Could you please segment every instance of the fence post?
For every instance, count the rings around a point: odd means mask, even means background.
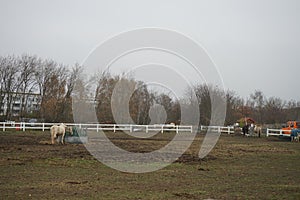
[[[161,129],[161,133],[163,133],[163,128],[164,126],[162,124]]]
[[[221,133],[221,127],[219,125],[218,129],[218,133]]]
[[[267,128],[266,138],[267,137],[269,136],[269,128]]]
[[[46,124],[42,123],[42,129],[43,133],[45,130],[45,125]]]
[[[23,124],[23,131],[25,131],[25,126],[26,126],[25,122],[21,123]]]
[[[148,133],[148,125],[146,125],[146,133]]]
[[[226,128],[228,129],[228,134],[230,134],[230,127]]]
[[[96,126],[96,130],[98,133],[99,129],[99,124],[97,124]]]
[[[5,124],[7,123],[3,122],[3,131],[5,131]]]
[[[178,134],[179,130],[178,129],[178,125],[176,125],[176,134]]]
[[[114,134],[116,131],[116,126],[115,123],[113,128]]]
[[[130,133],[133,132],[131,123],[130,126]]]

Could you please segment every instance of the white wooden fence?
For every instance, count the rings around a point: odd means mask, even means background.
[[[290,137],[290,134],[291,130],[274,129],[271,129],[267,128],[267,132],[266,136],[268,137],[269,136],[281,136]],[[289,134],[285,133],[283,132],[289,132]]]
[[[84,124],[70,123],[66,123],[67,126],[76,126],[88,130],[94,130],[98,132],[103,130],[104,131],[111,131],[116,132],[116,131],[145,132],[147,133],[153,131],[160,131],[161,133],[168,132],[177,132],[175,133],[184,132],[193,132],[193,126],[189,125],[177,125],[167,124],[145,125],[121,124],[104,124],[88,123]],[[18,130],[22,131],[31,130],[43,130],[41,131],[49,130],[51,126],[55,124],[60,124],[58,123],[38,123],[16,122],[0,122],[0,130],[5,131],[10,129],[13,130]],[[200,129],[202,131],[208,130],[215,132],[225,133],[229,134],[234,133],[234,128],[231,126],[226,127],[218,126],[201,126]]]
[[[232,134],[234,133],[234,127],[232,126],[205,126],[201,125],[200,130],[203,131],[209,130],[213,132],[223,133]]]
[[[172,131],[177,133],[182,132],[191,132],[193,131],[193,127],[189,125],[173,125],[169,124],[151,125],[144,125],[122,124],[104,124],[88,123],[84,124],[70,123],[66,123],[67,126],[75,126],[88,130],[94,130],[98,132],[102,130],[113,131],[113,132],[120,131],[126,131],[135,132],[140,131],[148,133],[148,132],[153,131],[160,131],[162,134],[166,131]],[[25,131],[26,130],[43,130],[41,131],[49,130],[52,125],[57,124],[61,124],[59,123],[38,123],[16,122],[0,122],[0,130],[5,131],[10,129],[17,130]]]

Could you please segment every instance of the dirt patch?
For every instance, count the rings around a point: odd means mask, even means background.
[[[196,195],[191,194],[187,193],[174,193],[174,196],[181,198],[192,199],[198,199],[198,196]]]
[[[72,184],[70,185],[79,184],[85,184],[89,182],[87,181],[68,181],[64,183],[68,184]]]

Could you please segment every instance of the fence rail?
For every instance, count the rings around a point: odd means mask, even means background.
[[[200,130],[203,131],[209,130],[213,132],[225,133],[229,134],[233,134],[234,132],[234,127],[232,126],[205,126],[201,125]]]
[[[151,131],[159,131],[162,133],[167,131],[179,133],[180,132],[191,132],[193,131],[193,127],[189,125],[173,125],[169,124],[153,125],[144,125],[122,124],[98,124],[88,123],[84,124],[78,123],[66,123],[67,126],[75,126],[88,130],[94,130],[98,132],[104,130],[116,132],[117,131],[128,131],[133,132],[142,131],[147,133]],[[57,125],[61,123],[37,123],[17,122],[0,122],[0,130],[5,131],[11,129],[23,131],[28,130],[43,130],[41,131],[49,130],[51,126],[57,124]]]
[[[177,125],[167,124],[145,125],[121,124],[105,124],[87,123],[83,124],[79,123],[66,123],[67,126],[76,126],[88,130],[93,130],[98,132],[101,131],[114,131],[112,132],[121,131],[139,132],[138,131],[149,133],[148,132],[158,131],[162,133],[167,132],[177,132],[175,133],[184,132],[193,132],[193,126],[189,125]],[[51,126],[60,123],[39,123],[17,122],[0,122],[0,130],[5,131],[11,129],[23,131],[30,130],[40,130],[44,131],[49,130]],[[202,131],[209,130],[215,132],[225,133],[229,134],[234,133],[234,128],[230,126],[226,127],[218,126],[201,126],[200,129]]]
[[[274,129],[271,129],[267,128],[267,132],[266,136],[268,137],[269,136],[281,136],[290,137],[291,133],[290,135],[291,130]],[[289,132],[289,134],[285,133],[283,132]]]

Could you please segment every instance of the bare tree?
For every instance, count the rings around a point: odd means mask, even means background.
[[[39,67],[37,67],[35,74],[35,78],[38,85],[38,88],[39,92],[43,100],[44,95],[46,92],[48,88],[46,87],[49,85],[48,83],[53,75],[58,65],[55,61],[51,60],[45,60],[40,63]]]
[[[2,96],[2,104],[3,106],[3,101],[6,101],[6,105],[7,105],[5,117],[6,119],[10,120],[12,116],[12,107],[13,99],[17,90],[18,90],[20,83],[19,85],[18,79],[19,73],[20,71],[18,66],[17,59],[15,56],[8,56],[4,58],[3,57],[1,64],[1,68],[2,78],[1,82]]]
[[[212,90],[208,87],[212,87],[214,86],[209,86],[204,84],[202,85],[196,85],[194,86],[194,90],[198,99],[199,104],[200,116],[200,124],[204,125],[208,125],[210,124],[211,114],[211,107],[210,90]]]
[[[39,92],[40,96],[41,96],[39,104],[40,104],[40,119],[41,117],[44,121],[45,115],[45,111],[44,107],[46,100],[47,102],[46,95],[47,91],[51,84],[49,82],[51,81],[51,77],[53,76],[58,65],[55,61],[51,60],[43,60],[37,68],[35,73],[35,77]]]
[[[244,101],[232,91],[227,91],[226,96],[227,106],[226,113],[226,117],[225,124],[230,125],[234,124],[239,119],[245,116],[240,111],[240,109],[244,107],[243,103]]]
[[[0,57],[0,109],[3,109],[3,110],[0,111],[3,112],[4,112],[4,102],[5,97],[4,86],[4,77],[5,65],[6,59],[4,57]]]
[[[185,97],[182,99],[180,99],[181,111],[181,119],[180,124],[185,124],[200,125],[199,120],[199,107],[200,103],[199,100],[200,100],[196,95],[194,89],[195,88],[187,87],[185,93]]]
[[[300,102],[298,102],[294,100],[291,100],[287,102],[284,110],[285,112],[286,117],[286,121],[300,120]]]
[[[265,109],[266,113],[266,122],[271,124],[278,123],[282,123],[286,121],[286,118],[284,114],[284,108],[285,104],[282,99],[275,97],[270,97],[266,102]]]
[[[43,94],[42,95],[41,109],[42,117],[47,121],[52,122],[65,121],[62,115],[64,98],[66,93],[67,75],[68,71],[66,67],[62,65],[56,66],[51,63],[53,62],[47,63],[48,65],[41,71],[39,75],[40,81],[40,90]]]
[[[28,96],[32,93],[34,92],[36,84],[35,76],[36,72],[36,69],[39,63],[38,64],[39,61],[36,56],[23,55],[20,59],[18,65],[19,65],[20,75],[19,79],[20,85],[18,89],[19,89],[19,93],[21,98],[20,113],[20,117],[24,117],[26,111],[25,109],[27,106]]]
[[[263,111],[265,102],[265,98],[262,91],[256,89],[254,93],[250,95],[250,101],[252,102],[253,110],[254,110],[253,114],[253,118],[257,120],[261,125],[264,121],[263,116],[264,118],[263,113],[264,115]]]
[[[153,101],[153,96],[149,92],[146,86],[143,82],[137,81],[130,77],[124,76],[113,76],[106,72],[99,75],[97,87],[96,91],[97,111],[97,116],[100,123],[116,123],[114,122],[124,123],[148,124],[150,120],[148,113]]]
[[[74,89],[76,82],[81,74],[82,74],[83,70],[83,67],[81,66],[77,63],[76,62],[74,66],[71,70],[68,76],[67,81],[67,91],[65,96],[68,98],[72,96],[71,95]]]
[[[62,114],[64,121],[70,122],[73,121],[72,108],[72,93],[74,90],[75,85],[77,81],[82,73],[83,68],[77,63],[76,63],[68,74],[66,82],[66,92],[63,103],[62,110]]]

